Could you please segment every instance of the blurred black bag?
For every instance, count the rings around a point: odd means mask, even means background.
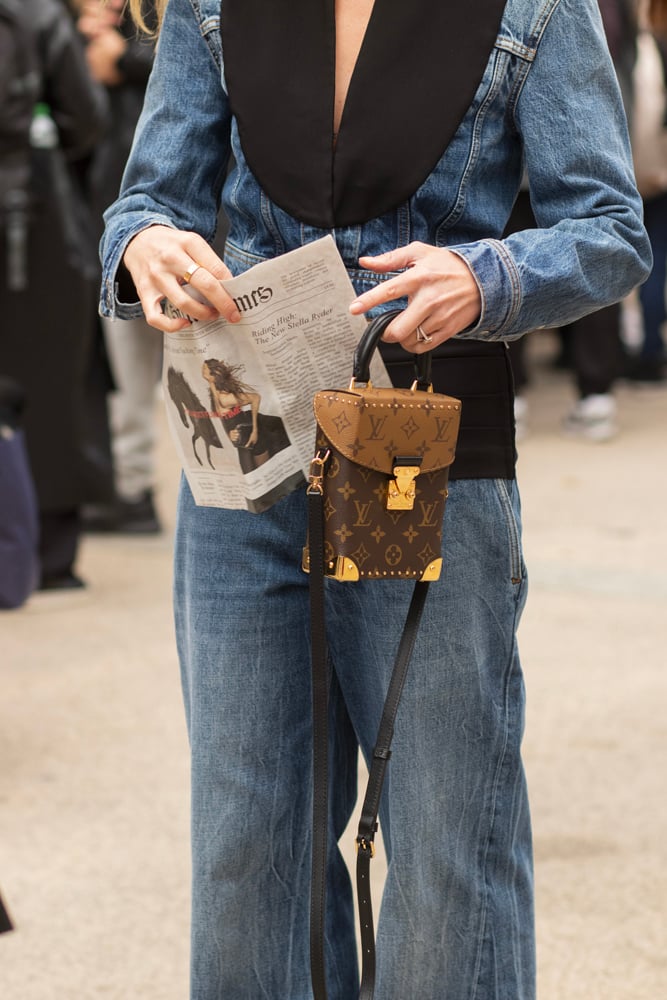
[[[0,897],[0,934],[13,930],[13,926],[4,904],[1,895]]]
[[[23,434],[19,424],[24,401],[23,391],[13,379],[0,376],[0,609],[14,609],[20,607],[37,587],[39,576],[39,559],[38,548],[39,532],[38,505]]]

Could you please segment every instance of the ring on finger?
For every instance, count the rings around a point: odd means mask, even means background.
[[[182,279],[184,284],[189,284],[191,281],[193,276],[199,268],[200,269],[203,265],[199,264],[201,263],[194,262],[192,266],[183,274]]]
[[[416,338],[418,343],[424,343],[428,344],[432,342],[433,337],[428,335],[423,329],[422,325],[418,324],[416,328]]]

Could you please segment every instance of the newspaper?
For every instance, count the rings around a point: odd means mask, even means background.
[[[354,350],[367,325],[363,316],[352,317],[347,308],[356,295],[332,236],[328,236],[281,256],[258,264],[241,275],[221,282],[241,311],[241,321],[232,325],[222,318],[207,322],[192,320],[184,330],[165,334],[163,382],[169,427],[196,504],[261,512],[305,482],[314,451],[315,431],[312,398],[318,389],[348,386]],[[392,384],[377,351],[370,366],[374,385]],[[164,307],[168,315],[183,315],[167,302]]]

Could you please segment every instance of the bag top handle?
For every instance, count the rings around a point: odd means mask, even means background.
[[[353,360],[353,382],[370,383],[370,363],[373,353],[378,346],[384,332],[393,319],[400,314],[401,310],[393,309],[384,312],[370,321],[355,350]],[[431,385],[431,352],[426,352],[414,355],[416,379],[416,388],[427,390]]]

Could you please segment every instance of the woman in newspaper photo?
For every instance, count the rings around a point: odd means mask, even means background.
[[[404,307],[386,330],[383,351],[389,372],[400,384],[416,353],[432,350],[434,389],[462,399],[462,423],[444,525],[442,577],[431,587],[403,695],[380,816],[388,867],[377,931],[377,1000],[535,1000],[535,967],[531,827],[521,751],[525,694],[515,635],[526,595],[515,462],[512,385],[506,343],[538,327],[559,327],[625,296],[650,270],[650,252],[634,180],[624,112],[595,0],[414,0],[157,0],[161,25],[153,74],[118,201],[105,213],[103,314],[146,317],[157,330],[180,331],[187,323],[162,315],[164,297],[199,320],[239,321],[238,309],[218,281],[331,233],[355,288],[353,315]],[[185,482],[180,491],[175,552],[175,616],[191,751],[193,858],[191,1000],[310,1000],[309,964],[311,749],[308,579],[299,566],[306,528],[306,490],[298,489],[261,513],[196,506]],[[347,584],[330,580],[326,589],[330,657],[331,795],[327,954],[329,1000],[353,1000],[359,990],[351,886],[337,843],[356,803],[357,751],[370,755],[412,583],[376,581]],[[524,175],[537,227],[501,238]],[[230,225],[223,260],[210,248],[221,206]],[[184,286],[189,282],[209,303],[193,303]],[[139,20],[142,2],[130,0]]]
[[[202,375],[208,383],[212,411],[221,419],[225,433],[237,450],[241,469],[246,473],[258,468],[280,451],[290,446],[290,441],[280,417],[260,413],[261,395],[239,379],[239,365],[230,365],[218,359],[207,359],[202,366]]]

